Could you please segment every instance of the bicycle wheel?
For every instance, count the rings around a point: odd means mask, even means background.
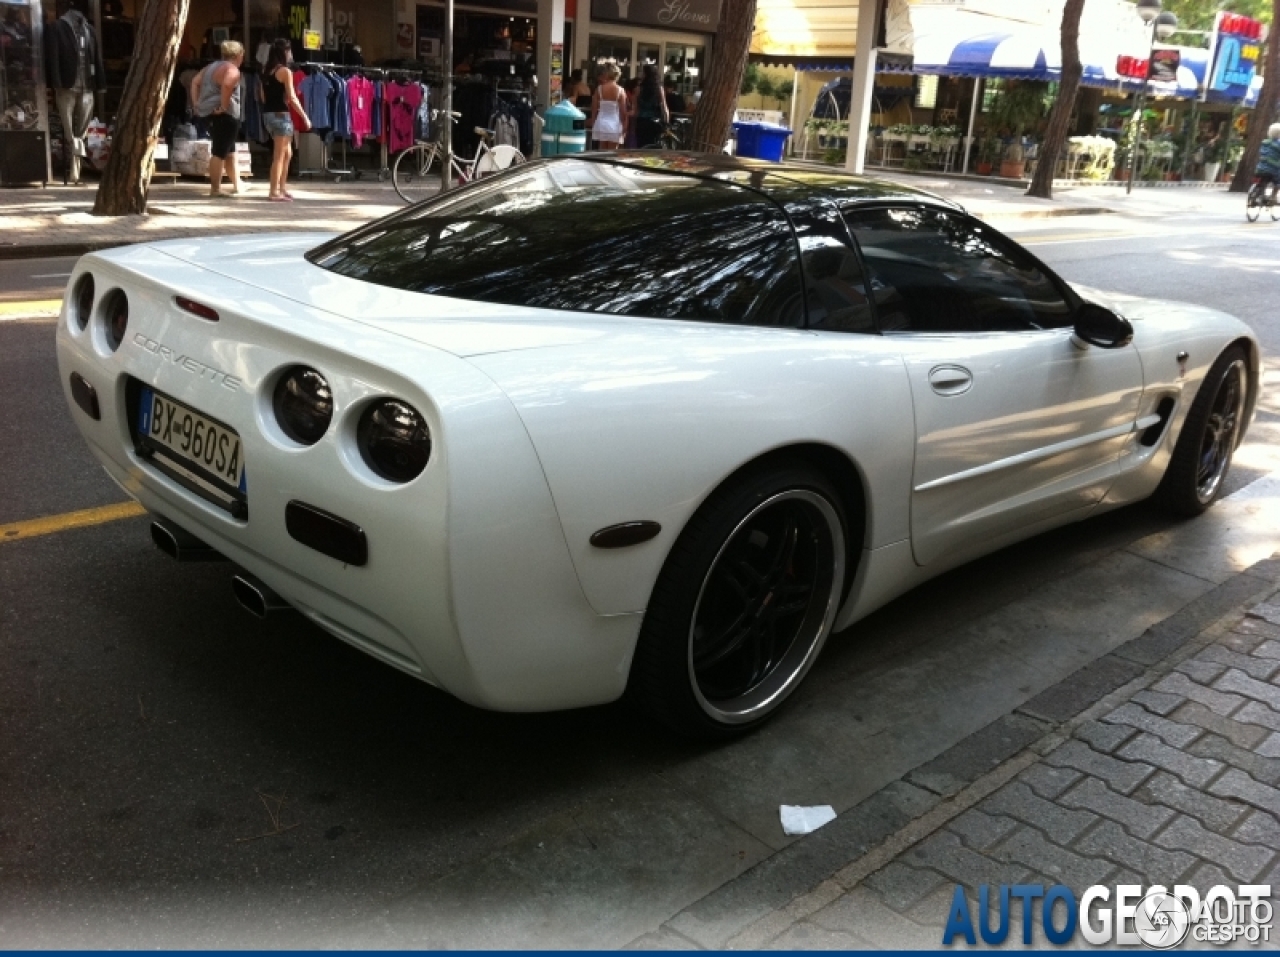
[[[1266,204],[1273,222],[1280,221],[1280,207],[1276,198],[1269,199]]]
[[[1263,192],[1265,188],[1261,188],[1256,184],[1251,187],[1247,196],[1246,217],[1249,222],[1256,222],[1259,218],[1264,200]]]
[[[437,161],[439,148],[434,144],[417,144],[398,154],[392,167],[391,178],[393,187],[404,202],[412,204],[434,195],[440,188],[440,179]]]

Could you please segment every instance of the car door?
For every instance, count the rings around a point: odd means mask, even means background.
[[[1058,522],[1099,502],[1114,477],[1120,452],[1134,426],[1142,390],[1142,369],[1135,349],[1087,347],[1072,338],[1073,303],[1059,283],[1028,253],[989,227],[957,211],[906,205],[844,212],[868,270],[878,329],[899,344],[910,382],[916,425],[916,451],[911,488],[911,534],[914,559],[922,566],[959,561]]]

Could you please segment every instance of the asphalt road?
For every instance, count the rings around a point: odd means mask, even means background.
[[[74,257],[21,260],[0,260],[0,303],[22,301],[55,299],[61,296],[75,261]]]
[[[141,518],[0,544],[0,939],[17,947],[440,944],[428,927],[466,919],[470,944],[621,943],[785,845],[775,826],[777,803],[822,803],[834,791],[855,798],[880,786],[896,761],[935,754],[958,734],[941,710],[964,695],[916,662],[941,661],[958,627],[1096,564],[1168,522],[1139,506],[1040,537],[949,574],[890,605],[832,644],[787,715],[748,741],[712,749],[671,741],[618,705],[552,715],[501,715],[474,710],[361,654],[292,616],[257,622],[233,604],[226,565],[178,565],[151,547]],[[1233,224],[1225,213],[1212,221],[1102,217],[1015,224],[1010,229],[1070,279],[1122,291],[1180,298],[1228,309],[1251,321],[1272,353],[1280,352],[1277,267],[1280,226]],[[50,321],[0,323],[0,524],[108,504],[124,497],[90,458],[72,425],[58,386]],[[0,263],[0,295],[42,298],[69,260]],[[1241,450],[1232,489],[1274,468],[1274,406]],[[856,736],[891,711],[926,715],[919,731]],[[558,927],[584,927],[579,937],[556,936]],[[982,709],[960,700],[953,715]]]

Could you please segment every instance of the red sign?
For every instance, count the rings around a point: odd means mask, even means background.
[[[1140,58],[1124,55],[1117,57],[1117,73],[1123,77],[1144,80],[1149,76],[1150,62],[1145,58]]]
[[[1217,27],[1217,32],[1234,34],[1247,39],[1261,40],[1263,32],[1263,24],[1259,21],[1242,15],[1220,12]]]

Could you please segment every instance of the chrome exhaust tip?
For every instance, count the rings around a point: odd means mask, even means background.
[[[269,614],[285,611],[293,610],[291,605],[258,579],[246,573],[239,573],[233,576],[232,583],[233,593],[241,606],[256,617],[265,619]]]
[[[225,557],[217,551],[169,520],[155,517],[150,527],[150,534],[155,545],[163,552],[178,561],[186,562],[201,561],[226,561]]]

